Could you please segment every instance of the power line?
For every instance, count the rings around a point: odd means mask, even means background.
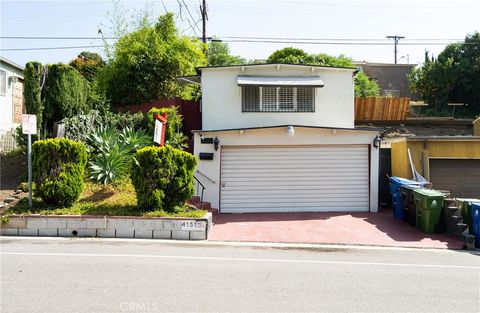
[[[216,37],[224,42],[239,43],[270,43],[274,44],[278,43],[293,44],[321,45],[351,45],[374,46],[384,46],[391,45],[391,43],[385,42],[345,42],[323,41],[309,41],[287,40],[260,40],[238,39],[225,39],[222,37]],[[414,42],[412,43],[402,43],[402,45],[407,46],[425,46],[442,45],[446,45],[454,42]],[[480,45],[480,44],[476,43],[466,43],[462,42],[462,44],[467,45]]]
[[[386,39],[374,38],[309,38],[287,37],[257,37],[235,36],[217,36],[218,38],[235,39],[256,39],[263,40],[261,39],[268,40],[294,40],[317,41],[322,41],[326,40],[331,41],[386,41]],[[460,38],[453,39],[455,38],[419,38],[411,39],[411,38],[407,41],[461,41],[465,38],[458,39]]]
[[[102,45],[96,45],[92,46],[74,46],[54,47],[46,47],[26,48],[12,48],[0,49],[0,51],[24,51],[43,50],[57,50],[70,49],[89,48],[94,48],[105,47]]]
[[[345,41],[360,42],[386,42],[386,39],[372,38],[312,38],[290,37],[259,37],[237,36],[215,36],[218,38],[240,40],[271,40],[294,41],[328,41],[341,42]],[[99,37],[77,36],[79,37],[71,36],[4,36],[0,36],[0,39],[29,40],[98,40],[107,39],[112,40],[119,39],[119,37]],[[465,39],[453,38],[411,38],[406,40],[407,42],[401,44],[407,44],[412,41],[422,41],[418,44],[422,44],[431,41],[443,41],[438,43],[441,44],[448,43],[448,41],[462,41]],[[197,25],[202,19],[193,22]],[[193,24],[190,24],[190,28],[192,28]]]
[[[71,37],[51,36],[0,36],[0,39],[8,39],[29,40],[54,40],[58,39],[63,40],[82,40],[111,39],[119,39],[119,37]]]
[[[181,0],[183,3],[187,11],[187,12],[191,19],[194,23],[194,24],[197,28],[200,32],[201,31],[198,25],[198,23],[199,22],[195,23],[195,19],[192,15],[189,9],[187,4],[186,4],[184,0]]]

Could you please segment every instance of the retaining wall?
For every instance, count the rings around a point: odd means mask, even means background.
[[[58,237],[90,237],[113,238],[169,239],[190,240],[206,240],[210,229],[212,225],[212,217],[211,213],[207,213],[203,218],[159,218],[91,216],[42,216],[38,215],[22,216],[8,216],[8,223],[1,223],[0,228],[0,232],[2,236],[35,236]]]

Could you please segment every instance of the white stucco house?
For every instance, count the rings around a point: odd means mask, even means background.
[[[23,67],[3,57],[0,57],[0,130],[0,134],[5,134],[18,126],[21,122],[22,115],[24,109],[23,90]]]
[[[200,82],[202,93],[202,129],[194,131],[194,153],[199,159],[196,176],[206,187],[204,198],[222,213],[277,212],[325,212],[330,211],[353,212],[376,212],[378,207],[378,182],[379,150],[377,146],[378,130],[354,128],[354,90],[353,79],[356,69],[346,68],[280,64],[252,65],[198,68],[198,77],[191,77],[187,80]]]

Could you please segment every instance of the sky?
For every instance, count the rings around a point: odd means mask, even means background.
[[[426,49],[432,55],[438,55],[448,43],[464,39],[466,35],[480,30],[480,0],[316,0],[276,0],[243,0],[239,1],[207,0],[208,15],[207,35],[219,38],[229,43],[232,54],[249,59],[266,59],[273,51],[290,46],[300,48],[310,53],[327,53],[333,55],[345,55],[357,61],[394,63],[394,42],[385,38],[389,35],[405,36],[398,43],[398,63],[423,63]],[[69,62],[80,52],[85,50],[103,53],[103,40],[90,38],[99,37],[98,30],[102,29],[103,35],[111,35],[111,15],[114,11],[111,0],[65,0],[61,1],[23,0],[0,0],[0,55],[22,65],[33,60],[45,63]],[[126,12],[127,19],[133,21],[137,12],[147,7],[152,19],[168,11],[175,13],[178,28],[186,36],[201,37],[201,27],[199,7],[201,0],[137,0],[133,1],[120,1]],[[90,37],[87,39],[13,39],[4,37]],[[54,48],[79,47],[63,49],[31,50],[31,48]],[[276,41],[281,43],[246,42],[251,40]],[[30,49],[13,51],[9,49]],[[306,40],[315,44],[305,44]]]

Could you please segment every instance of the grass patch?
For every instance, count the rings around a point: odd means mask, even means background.
[[[85,187],[78,201],[69,207],[53,207],[42,202],[42,200],[37,198],[33,198],[33,208],[28,207],[28,198],[21,199],[18,203],[6,210],[5,215],[19,214],[64,215],[86,215],[131,216],[154,217],[177,217],[198,218],[202,217],[206,214],[206,210],[198,210],[187,205],[180,207],[176,207],[174,212],[167,212],[161,209],[150,211],[146,211],[139,209],[136,205],[136,195],[133,186],[129,180],[125,180],[109,185],[98,184],[90,182],[85,182]]]

